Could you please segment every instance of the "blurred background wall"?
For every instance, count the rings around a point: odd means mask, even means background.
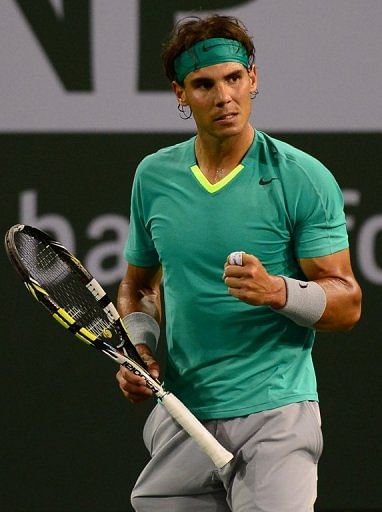
[[[113,297],[126,267],[120,251],[128,234],[131,185],[137,163],[146,154],[189,137],[194,131],[193,121],[183,121],[177,116],[176,102],[163,75],[159,58],[160,45],[177,19],[190,14],[224,13],[241,17],[255,40],[260,92],[254,103],[253,125],[318,157],[334,174],[343,190],[355,273],[365,292],[362,322],[350,333],[318,334],[314,352],[321,402],[325,447],[320,466],[318,511],[382,511],[381,386],[382,208],[381,204],[382,118],[382,30],[382,2],[378,0],[140,0],[0,0],[0,75],[1,233],[17,222],[32,224],[47,231],[76,252]],[[114,377],[116,370],[112,363],[78,343],[56,325],[26,293],[2,251],[0,259],[2,307],[1,378],[0,509],[5,512],[130,511],[129,493],[146,457],[140,430],[153,403],[133,407],[120,396]]]

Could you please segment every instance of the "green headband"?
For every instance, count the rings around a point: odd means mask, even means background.
[[[198,42],[190,48],[181,53],[174,61],[174,68],[177,82],[181,83],[187,75],[191,72],[204,67],[226,62],[239,62],[248,68],[249,64],[249,60],[246,49],[239,41],[225,38],[211,38]]]

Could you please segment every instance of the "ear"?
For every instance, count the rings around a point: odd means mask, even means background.
[[[257,73],[256,67],[257,66],[253,65],[248,72],[249,77],[250,81],[250,92],[255,92],[258,86]]]
[[[172,88],[177,98],[179,104],[182,105],[186,106],[188,104],[186,100],[186,95],[184,87],[183,87],[178,83],[175,81],[173,81],[172,84]]]

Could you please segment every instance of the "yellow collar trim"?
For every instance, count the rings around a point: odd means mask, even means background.
[[[235,178],[235,177],[244,167],[244,165],[240,164],[235,167],[232,171],[221,180],[214,184],[211,184],[205,176],[200,169],[198,165],[191,166],[191,170],[196,178],[203,187],[210,193],[215,193],[220,190]]]

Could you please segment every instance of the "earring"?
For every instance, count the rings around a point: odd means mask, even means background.
[[[190,107],[188,105],[184,105],[180,103],[178,103],[177,110],[178,108],[180,118],[185,120],[190,119],[192,115],[192,111]],[[185,110],[185,106],[186,106],[190,109],[188,115],[187,112]]]
[[[251,99],[255,99],[259,92],[257,88],[256,89],[256,90],[250,93],[250,97]]]

